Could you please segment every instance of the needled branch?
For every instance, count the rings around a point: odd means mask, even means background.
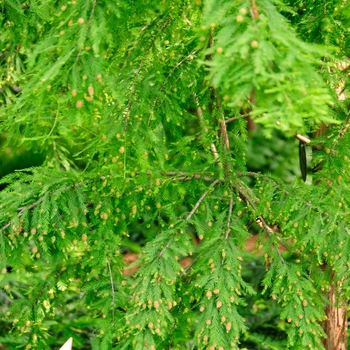
[[[220,114],[220,118],[221,117],[218,121],[219,127],[219,137],[226,150],[229,150],[230,148],[229,140],[228,135],[225,119],[224,115],[222,111],[221,102],[220,98],[215,88],[213,88],[213,93],[216,97],[216,104],[217,110]]]
[[[112,318],[113,328],[115,328],[115,290],[114,285],[113,276],[109,259],[107,260],[107,264],[109,272],[111,288],[112,296]]]
[[[130,90],[127,107],[125,112],[124,121],[124,131],[126,131],[129,117],[130,115],[131,106],[133,95],[135,88],[135,84],[138,77],[142,68],[144,62],[160,33],[161,33],[171,20],[171,17],[168,17],[167,19],[153,39],[146,50],[141,60],[138,68],[135,74]]]
[[[92,21],[96,6],[97,2],[97,0],[93,0],[93,3],[90,15],[86,28],[84,36],[86,37],[89,29],[91,25]],[[78,62],[82,52],[83,48],[82,46],[79,50],[78,54],[75,61]]]
[[[179,177],[172,179],[172,181],[180,181],[201,180],[207,182],[212,182],[214,181],[223,182],[223,180],[217,179],[200,174],[193,174],[186,172],[171,171],[169,172],[160,172],[164,176],[173,176],[182,175]],[[58,192],[72,190],[70,189],[79,188],[83,186],[83,182],[79,182],[66,187],[63,189],[53,191],[44,195],[34,202],[28,205],[22,206],[17,208],[17,214],[19,218],[22,216],[25,211],[30,211],[36,207],[41,203],[42,203],[47,196],[51,196]],[[11,226],[14,221],[10,220],[0,229],[0,233],[1,233]],[[107,178],[111,176],[109,175],[107,176],[101,176],[98,180],[103,181]],[[93,206],[93,203],[89,202],[84,205],[87,207]],[[151,175],[150,172],[146,174]]]
[[[222,110],[220,97],[215,87],[211,85],[212,104],[210,108],[212,112],[216,109],[214,113],[217,125],[219,126],[218,137],[220,141],[223,150],[229,151],[230,147],[225,118],[224,114]],[[230,170],[229,163],[227,160],[223,165],[226,180],[229,180],[230,176]],[[209,47],[214,47],[214,39],[213,32],[210,30]],[[213,61],[213,56],[214,55],[210,54],[205,58],[209,61]],[[218,113],[220,113],[220,117],[218,119],[216,115]],[[223,159],[220,160],[223,162]]]
[[[30,204],[31,205],[24,206],[17,208],[18,216],[20,218],[27,209],[28,211],[33,209],[41,203],[43,202],[47,195],[51,195],[50,196],[56,193],[61,190],[56,190],[52,192],[41,197],[36,201]],[[68,186],[62,190],[69,190],[75,188],[81,187],[83,183],[82,182]],[[12,222],[12,220],[11,220],[1,228],[0,229],[0,233],[6,230],[7,228],[11,226]]]
[[[260,215],[259,214],[256,206],[253,201],[249,196],[249,195],[244,192],[239,186],[240,185],[234,185],[234,189],[246,203],[250,205],[254,212],[258,215],[259,215],[256,219],[259,223],[260,222],[261,226],[269,237],[273,237],[271,235],[274,231],[266,222],[263,216]],[[281,261],[284,263],[284,260],[276,244],[274,242],[273,245]]]
[[[189,59],[194,55],[200,50],[195,50],[192,52],[184,58],[173,68],[164,81],[159,90],[159,93],[163,90],[166,84],[169,79],[180,65],[182,65],[185,61]],[[150,125],[151,119],[156,105],[159,99],[159,94],[158,94],[156,98],[153,103],[150,115],[148,121],[148,125]]]
[[[227,228],[225,234],[225,240],[227,241],[229,236],[230,230],[231,221],[233,206],[233,198],[231,197],[228,211]],[[222,265],[224,264],[225,258],[223,255],[222,261]]]
[[[197,108],[197,112],[201,127],[202,127],[206,135],[209,131],[206,125],[205,125],[203,113],[201,107],[200,107],[197,95],[194,92],[194,97]],[[213,142],[210,146],[211,151],[215,160],[219,160],[219,154],[216,147],[214,143]]]

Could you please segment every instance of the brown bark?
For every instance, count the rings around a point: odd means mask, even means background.
[[[326,311],[327,320],[323,321],[323,328],[326,334],[327,334],[327,338],[323,340],[323,344],[326,350],[347,350],[347,330],[348,326],[347,317],[347,303],[345,302],[339,307],[335,306],[337,302],[337,293],[335,287],[333,283],[331,289],[328,294],[328,299],[331,304],[327,306]]]

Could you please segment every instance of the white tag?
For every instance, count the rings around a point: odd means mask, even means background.
[[[61,350],[72,350],[72,345],[73,339],[71,338],[73,337],[69,338],[66,342],[60,349]]]

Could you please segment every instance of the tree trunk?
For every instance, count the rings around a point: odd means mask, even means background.
[[[347,350],[347,324],[348,326],[347,317],[347,305],[346,301],[341,307],[336,307],[337,299],[336,295],[335,284],[332,284],[331,289],[328,294],[328,299],[331,304],[327,306],[326,311],[327,320],[323,324],[323,328],[326,334],[327,334],[327,338],[323,340],[323,344],[326,350]]]

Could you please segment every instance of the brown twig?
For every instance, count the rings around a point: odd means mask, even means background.
[[[201,203],[205,198],[208,194],[210,190],[210,188],[214,187],[216,184],[220,182],[220,181],[221,180],[217,179],[216,180],[212,182],[209,186],[209,189],[205,191],[196,203],[192,210],[191,211],[186,218],[186,221],[189,221],[196,211]]]
[[[248,114],[244,114],[239,117],[233,117],[226,120],[225,121],[226,124],[230,123],[234,121],[236,121],[242,119],[249,118],[250,115]]]

